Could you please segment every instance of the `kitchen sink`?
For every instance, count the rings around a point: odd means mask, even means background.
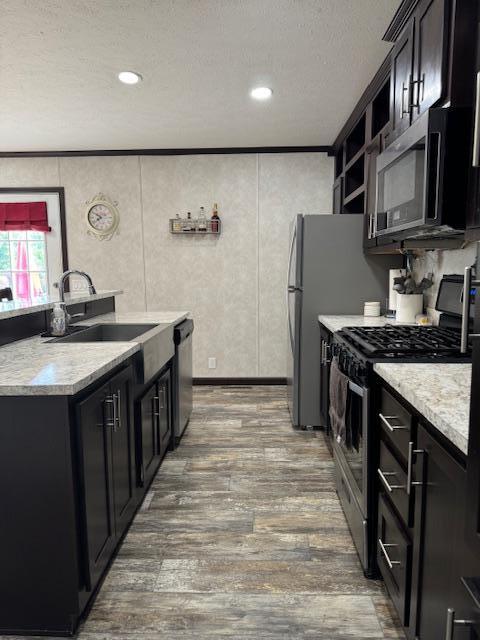
[[[131,341],[159,326],[158,324],[118,324],[114,323],[110,324],[105,323],[86,327],[82,330],[78,327],[75,333],[68,335],[56,338],[50,341],[55,343],[84,342],[99,342],[122,341]]]
[[[174,355],[173,325],[169,323],[145,323],[141,324],[99,323],[94,325],[82,327],[75,327],[75,333],[52,339],[47,342],[57,344],[69,344],[107,342],[125,342],[134,341],[139,345],[139,349],[134,355],[136,378],[139,383],[144,384],[155,377]]]

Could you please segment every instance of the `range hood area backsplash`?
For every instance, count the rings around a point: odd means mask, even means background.
[[[435,310],[436,300],[441,279],[444,274],[456,274],[463,275],[464,268],[476,263],[477,257],[477,242],[466,245],[463,249],[451,250],[416,251],[413,269],[416,281],[420,281],[427,273],[433,273],[434,277],[433,286],[425,292],[424,296],[425,308],[429,316],[436,325],[439,315]]]

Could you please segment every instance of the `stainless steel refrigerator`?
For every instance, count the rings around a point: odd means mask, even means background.
[[[362,245],[364,217],[360,215],[296,215],[291,227],[287,288],[287,397],[293,426],[323,426],[320,415],[320,342],[318,314],[362,314],[364,301],[380,301],[384,307],[388,292],[388,269],[402,267],[402,258],[398,256],[365,256]]]

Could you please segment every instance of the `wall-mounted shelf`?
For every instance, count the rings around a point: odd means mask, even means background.
[[[171,218],[169,221],[170,229],[170,233],[178,235],[193,235],[197,236],[214,235],[220,235],[222,226],[220,219],[205,219],[207,220],[195,219]]]

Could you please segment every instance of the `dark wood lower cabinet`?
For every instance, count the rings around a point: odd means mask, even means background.
[[[107,413],[107,405],[111,400],[110,385],[107,383],[76,405],[76,416],[78,428],[79,450],[80,459],[79,470],[83,491],[80,497],[81,507],[80,519],[84,528],[81,537],[83,545],[83,566],[86,590],[90,591],[97,582],[108,563],[115,544],[115,527],[113,509],[113,485],[111,452],[112,446],[112,429],[106,425]]]
[[[414,544],[415,550],[412,597],[416,615],[416,633],[421,640],[435,640],[446,638],[447,613],[452,604],[462,598],[461,569],[458,563],[457,551],[464,545],[466,472],[464,467],[455,460],[423,426],[419,425],[418,431],[417,448],[421,453],[416,454],[415,475],[416,481],[422,484],[415,486],[416,496],[415,525]],[[463,636],[459,633],[455,638],[469,637]]]
[[[167,369],[148,389],[137,403],[136,411],[137,415],[137,477],[139,486],[148,486],[157,470],[162,458],[170,447],[172,434],[171,403],[171,376],[170,369]]]
[[[159,379],[157,383],[158,401],[159,408],[158,411],[159,436],[160,454],[162,458],[170,447],[171,443],[172,433],[171,404],[171,375],[170,370],[167,370]]]
[[[170,442],[171,433],[170,370],[163,371],[146,394],[135,384],[133,363],[127,362],[125,366],[73,397],[62,396],[0,397],[2,424],[0,431],[0,562],[0,635],[73,635],[135,513],[145,494],[146,486],[137,486],[138,466],[146,467],[151,481]],[[134,393],[140,395],[140,411],[134,420]],[[139,443],[144,446],[138,455]]]
[[[480,576],[480,540],[473,540],[467,536],[467,519],[466,462],[465,457],[420,417],[414,409],[388,389],[381,388],[380,412],[396,417],[401,427],[391,432],[385,429],[380,417],[377,432],[380,439],[379,464],[378,536],[377,557],[378,566],[409,640],[478,640],[480,636],[480,581],[477,602],[466,585],[472,585],[471,577]]]

